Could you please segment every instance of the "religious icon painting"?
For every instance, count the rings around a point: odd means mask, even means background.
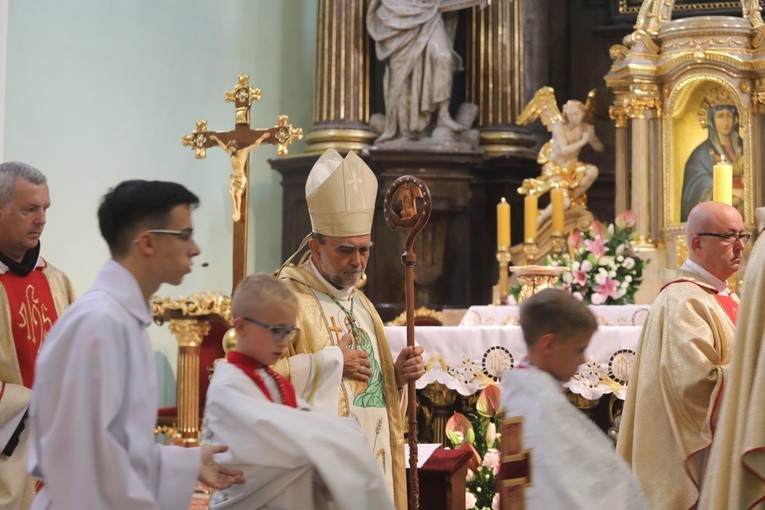
[[[679,82],[670,92],[666,105],[668,114],[665,118],[665,147],[670,149],[664,152],[665,170],[663,177],[665,227],[685,223],[690,211],[696,204],[713,199],[713,169],[715,165],[726,164],[732,166],[732,205],[737,207],[746,221],[751,223],[753,198],[753,183],[750,140],[751,126],[751,116],[748,97],[742,94],[731,84],[714,75],[693,75]]]

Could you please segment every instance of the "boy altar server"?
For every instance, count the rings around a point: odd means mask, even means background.
[[[198,197],[181,185],[173,182],[132,180],[119,184],[105,195],[98,211],[99,226],[113,256],[102,267],[92,288],[68,309],[51,330],[38,357],[30,411],[32,443],[29,459],[30,473],[46,484],[31,506],[35,510],[107,509],[114,510],[187,510],[197,479],[219,490],[241,480],[241,473],[221,467],[213,459],[213,454],[227,449],[222,445],[209,445],[198,448],[157,445],[153,433],[157,415],[157,393],[154,356],[146,329],[153,319],[148,301],[162,283],[177,285],[191,269],[192,259],[201,252],[193,238],[191,212],[199,203]]]
[[[502,400],[506,419],[521,418],[523,434],[522,447],[530,450],[531,486],[526,489],[526,508],[533,510],[565,509],[570,510],[589,510],[648,509],[641,491],[627,464],[614,453],[613,445],[596,425],[568,401],[561,384],[570,379],[585,360],[584,353],[597,326],[597,321],[585,304],[560,289],[546,289],[523,301],[520,311],[520,323],[528,350],[527,361],[505,374],[502,381]],[[502,444],[511,439],[503,428]],[[510,508],[507,501],[502,501],[503,509]]]
[[[227,354],[226,362],[218,363],[207,394],[204,427],[205,442],[226,441],[232,448],[220,458],[223,463],[241,468],[248,482],[216,493],[211,500],[210,509],[246,510],[261,509],[297,509],[306,510],[330,508],[349,510],[364,508],[385,510],[393,508],[381,471],[367,447],[365,436],[357,424],[350,419],[308,410],[308,404],[298,399],[291,382],[270,368],[283,354],[296,335],[297,300],[285,284],[270,275],[260,273],[244,278],[235,291],[231,305],[237,339],[236,348]]]

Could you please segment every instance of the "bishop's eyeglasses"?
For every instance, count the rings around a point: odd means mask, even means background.
[[[242,317],[242,319],[246,321],[261,327],[270,331],[274,341],[278,343],[285,341],[291,342],[296,336],[300,329],[296,327],[287,328],[280,325],[273,325],[267,324],[253,318],[247,317]]]
[[[695,235],[702,236],[707,236],[716,237],[722,239],[725,244],[731,244],[739,240],[746,244],[751,238],[751,234],[747,233],[741,233],[730,232],[726,233],[699,233]]]

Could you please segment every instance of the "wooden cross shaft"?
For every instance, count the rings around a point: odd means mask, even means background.
[[[225,94],[225,101],[235,103],[235,128],[229,131],[209,131],[205,120],[198,121],[192,134],[183,136],[181,144],[194,148],[196,159],[205,159],[207,149],[216,145],[227,151],[231,159],[230,192],[234,212],[232,216],[234,227],[232,266],[232,290],[243,279],[247,271],[247,243],[249,212],[249,152],[263,143],[276,145],[278,155],[282,156],[288,153],[287,147],[295,140],[301,139],[303,135],[302,129],[292,127],[287,115],[279,115],[275,126],[268,128],[250,128],[250,109],[252,102],[261,100],[261,90],[250,87],[248,74],[242,74],[236,87]]]
[[[396,179],[386,192],[383,208],[387,226],[393,230],[400,229],[408,231],[402,261],[405,267],[405,291],[407,346],[414,348],[414,266],[416,262],[416,255],[414,251],[414,243],[417,236],[428,222],[432,209],[432,202],[430,192],[426,184],[417,177],[406,175]],[[408,414],[410,456],[409,463],[412,467],[409,472],[408,495],[408,510],[419,510],[419,484],[416,466],[418,454],[417,438],[416,395],[415,380],[409,380],[407,384],[408,404]],[[417,198],[421,199],[422,206],[418,211]]]

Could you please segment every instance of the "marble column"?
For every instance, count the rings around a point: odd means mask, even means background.
[[[615,175],[615,214],[617,215],[629,209],[629,193],[630,189],[629,182],[630,145],[629,120],[626,110],[623,106],[611,106],[608,113],[615,124],[615,142],[616,146]]]
[[[549,53],[544,49],[550,47],[549,8],[546,2],[523,0],[495,0],[484,8],[474,7],[468,28],[466,68],[467,72],[466,101],[479,105],[479,113],[477,121],[482,146],[488,155],[516,155],[534,159],[537,153],[532,149],[538,142],[532,131],[539,126],[521,127],[515,125],[515,119],[536,90],[548,84]]]
[[[638,237],[635,243],[638,247],[645,247],[654,246],[654,240],[651,236],[651,164],[651,153],[648,148],[659,141],[653,141],[651,135],[651,120],[661,116],[661,104],[658,87],[655,83],[648,81],[636,81],[630,85],[630,91],[624,101],[625,109],[631,120],[631,147],[636,148],[646,148],[646,150],[632,150],[631,157],[631,202],[630,207],[636,215],[636,223],[635,227]]]
[[[632,175],[631,208],[635,215],[636,219],[635,229],[638,234],[637,244],[645,244],[650,242],[650,202],[647,198],[650,194],[650,177],[648,169],[649,161],[649,152],[645,150],[633,150],[631,156]],[[632,130],[631,143],[632,147],[648,147],[649,141],[649,126],[648,119],[641,117],[632,120]]]
[[[306,152],[312,153],[321,152],[332,145],[338,150],[360,150],[369,146],[376,136],[368,126],[370,114],[370,72],[372,56],[370,47],[371,41],[367,33],[365,23],[367,2],[363,0],[318,0],[318,15],[316,57],[316,81],[314,95],[313,127],[305,137],[308,146]]]

